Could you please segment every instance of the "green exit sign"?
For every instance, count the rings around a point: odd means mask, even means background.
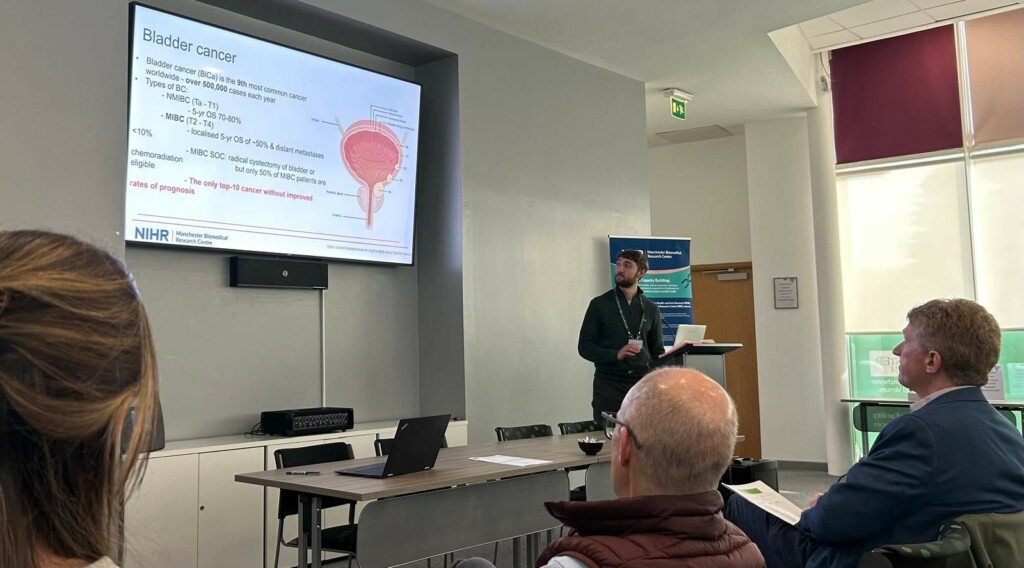
[[[677,98],[673,96],[670,98],[671,112],[672,116],[678,119],[682,120],[686,119],[685,113],[685,109],[686,101],[682,99]]]

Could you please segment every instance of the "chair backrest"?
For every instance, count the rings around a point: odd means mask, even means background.
[[[389,455],[393,442],[393,438],[379,438],[374,441],[374,445],[375,453],[378,457],[385,456]]]
[[[553,436],[553,429],[548,424],[537,424],[535,425],[508,427],[496,427],[495,430],[498,441],[504,441]]]
[[[931,542],[907,544],[892,544],[884,545],[864,554],[859,560],[857,568],[975,568],[970,555],[971,537],[959,520],[945,522],[940,528],[938,540]]]
[[[604,429],[604,425],[600,421],[594,420],[587,420],[585,421],[558,423],[557,425],[562,435],[601,431]]]
[[[954,523],[963,526],[970,536],[970,551],[977,566],[1024,566],[1024,515],[1024,511],[1015,513],[1000,514],[992,513],[965,515],[955,518]]]
[[[274,452],[275,462],[278,468],[287,468],[354,459],[354,455],[351,445],[341,442],[320,444],[296,448],[279,449]],[[279,498],[278,511],[278,520],[298,513],[298,492],[281,489]],[[352,504],[351,500],[325,497],[322,501],[322,508],[325,509],[338,506]]]
[[[896,418],[911,411],[907,406],[885,406],[873,404],[862,404],[853,407],[853,420],[854,428],[861,432],[880,432],[890,422]],[[1014,411],[1003,409],[997,411],[1016,427],[1017,419]]]
[[[874,404],[862,404],[855,405],[853,412],[853,425],[856,430],[862,432],[881,432],[884,427],[890,422],[901,416],[910,412],[909,406],[885,406]]]
[[[380,457],[389,455],[393,442],[393,438],[379,438],[374,441],[374,447],[376,455]],[[447,448],[446,436],[442,441],[442,448]]]

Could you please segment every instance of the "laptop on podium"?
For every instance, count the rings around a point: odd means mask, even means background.
[[[343,475],[376,478],[387,478],[432,469],[435,464],[439,451],[444,443],[445,434],[451,414],[400,420],[390,451],[385,462],[338,470],[334,472]]]
[[[685,341],[690,341],[694,343],[699,343],[703,341],[706,330],[706,325],[686,324],[678,324],[673,347],[678,346]]]

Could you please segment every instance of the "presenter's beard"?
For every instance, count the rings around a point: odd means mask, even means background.
[[[617,286],[624,288],[628,288],[632,286],[638,282],[639,278],[635,278],[631,280],[627,278],[621,274],[616,274],[615,281]]]

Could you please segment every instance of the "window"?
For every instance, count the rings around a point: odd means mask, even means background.
[[[846,328],[848,333],[900,331],[904,324],[904,315],[910,307],[936,297],[973,297],[973,289],[970,261],[970,238],[968,233],[966,180],[963,162],[928,164],[889,170],[838,175],[837,182]]]

